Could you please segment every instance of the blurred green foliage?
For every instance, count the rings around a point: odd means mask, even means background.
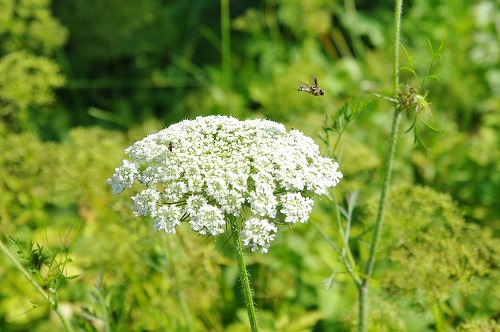
[[[500,243],[492,239],[489,230],[483,230],[475,224],[465,222],[461,213],[447,194],[440,194],[430,188],[414,186],[400,186],[393,189],[386,219],[385,235],[381,245],[381,256],[388,260],[379,264],[388,268],[379,270],[382,288],[395,300],[406,302],[411,301],[416,308],[424,311],[428,308],[438,308],[433,310],[437,327],[444,331],[450,326],[439,326],[440,322],[454,320],[464,313],[463,303],[480,303],[483,310],[490,311],[486,314],[490,317],[500,310],[500,294],[497,283],[499,277],[498,265],[500,261]]]
[[[231,84],[221,69],[220,3],[207,1],[98,1],[0,0],[0,241],[8,243],[8,236],[70,251],[69,275],[81,275],[75,280],[66,281],[60,291],[60,304],[81,330],[247,331],[246,316],[240,293],[238,273],[226,238],[208,239],[194,236],[185,226],[174,237],[154,232],[149,221],[132,216],[129,198],[112,195],[106,181],[125,156],[123,150],[132,143],[181,119],[210,114],[230,114],[240,118],[268,117],[317,138],[325,117],[336,113],[351,97],[372,103],[344,132],[337,151],[344,178],[335,191],[336,202],[343,202],[347,194],[358,190],[360,197],[351,231],[352,251],[358,261],[366,261],[374,203],[377,199],[392,105],[376,95],[388,95],[391,88],[392,1],[280,1],[231,2]],[[432,55],[428,42],[436,48],[444,38],[441,61],[433,67],[438,78],[420,89],[428,93],[432,115],[425,120],[445,130],[441,133],[421,132],[422,138],[429,150],[415,148],[411,135],[400,135],[394,182],[371,298],[370,326],[372,331],[418,331],[450,329],[473,331],[498,328],[498,236],[500,177],[499,166],[500,52],[497,24],[500,11],[496,0],[454,1],[412,1],[404,5],[402,40],[417,74],[424,75]],[[350,331],[356,328],[356,289],[346,273],[338,273],[331,290],[322,285],[338,262],[338,256],[323,235],[337,239],[332,203],[326,196],[318,201],[310,220],[316,227],[301,224],[279,233],[268,254],[247,255],[262,331]],[[0,261],[0,331],[63,329],[55,316],[44,312],[43,300],[2,255]],[[327,94],[319,98],[292,90],[314,74]],[[410,74],[401,81],[417,86]],[[403,121],[402,133],[412,122]]]
[[[54,57],[66,40],[67,30],[54,17],[51,12],[49,0],[1,0],[0,5],[2,12],[0,16],[0,74],[0,116],[15,130],[33,130],[38,129],[36,124],[30,123],[31,119],[30,113],[37,112],[41,107],[55,102],[54,90],[60,87],[65,83],[65,79],[60,70],[60,64],[55,61]]]
[[[9,53],[0,60],[0,92],[1,90],[0,98],[7,103],[12,103],[22,109],[34,104],[34,106],[48,104],[54,101],[54,97],[51,90],[64,84],[64,77],[59,73],[59,69],[57,65],[44,57],[33,56],[23,51]]]

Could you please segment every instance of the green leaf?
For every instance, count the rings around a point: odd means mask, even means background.
[[[440,129],[438,129],[432,126],[422,119],[419,120],[427,127],[427,128],[436,133],[440,133],[444,131]]]

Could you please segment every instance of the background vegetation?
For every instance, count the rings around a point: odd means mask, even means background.
[[[366,261],[373,216],[380,189],[382,161],[393,108],[388,101],[373,94],[386,95],[391,89],[391,52],[393,5],[391,1],[272,0],[252,1],[98,1],[0,0],[0,240],[14,252],[24,247],[24,262],[48,289],[55,285],[60,308],[78,330],[246,331],[247,322],[239,288],[237,268],[223,238],[216,240],[197,237],[186,228],[174,237],[152,231],[151,222],[133,217],[129,210],[130,198],[112,195],[106,181],[125,156],[123,150],[134,141],[182,119],[211,114],[229,114],[241,119],[263,117],[278,121],[318,139],[324,120],[352,98],[372,102],[370,108],[357,117],[342,137],[340,163],[345,178],[335,190],[336,200],[345,204],[349,193],[359,192],[352,219],[350,245],[357,261]],[[444,131],[439,134],[421,131],[428,150],[414,144],[412,135],[401,135],[398,144],[394,180],[371,292],[370,330],[377,331],[486,331],[498,328],[500,305],[498,280],[499,252],[499,206],[500,48],[499,37],[500,7],[497,0],[465,0],[431,1],[415,0],[404,4],[402,42],[411,59],[402,57],[403,66],[412,63],[418,73],[424,73],[432,57],[429,44],[435,48],[444,40],[441,59],[433,69],[439,79],[427,83],[433,115],[426,120]],[[324,196],[315,206],[310,223],[279,233],[268,254],[247,255],[261,327],[266,331],[349,331],[356,328],[356,288],[339,264],[338,255],[327,239],[339,237],[331,200]],[[0,256],[0,331],[51,331],[64,328],[46,303],[5,256]],[[299,79],[305,81],[314,73],[327,94],[320,98],[293,91]],[[221,20],[221,7],[229,11],[229,21]],[[419,87],[409,74],[401,81]],[[223,33],[226,22],[230,24],[230,39]],[[61,271],[76,279],[57,278]],[[9,237],[20,240],[15,247]],[[30,240],[44,247],[29,246]],[[403,130],[412,124],[403,120]]]

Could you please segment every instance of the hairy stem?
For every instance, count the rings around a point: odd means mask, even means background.
[[[392,125],[387,152],[385,158],[385,172],[383,177],[382,190],[377,213],[372,240],[370,248],[368,261],[365,268],[363,281],[359,287],[359,322],[358,331],[362,332],[366,331],[366,325],[368,309],[368,282],[373,272],[378,242],[383,223],[386,202],[387,202],[392,174],[393,164],[399,126],[401,119],[401,112],[396,104],[394,111]],[[400,33],[403,0],[396,0],[395,5],[395,20],[393,48],[393,94],[397,94],[399,83],[399,55]]]
[[[245,302],[250,323],[252,332],[256,332],[258,331],[256,318],[255,307],[253,300],[248,274],[244,260],[244,256],[243,247],[241,239],[240,232],[236,220],[232,219],[231,222],[231,227],[233,232],[232,236],[234,242],[236,259],[237,261],[240,274],[240,279]]]

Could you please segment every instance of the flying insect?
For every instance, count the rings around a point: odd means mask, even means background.
[[[318,88],[317,78],[314,76],[312,76],[311,79],[312,82],[308,85],[302,82],[299,82],[299,87],[295,90],[299,91],[303,91],[315,96],[321,96],[325,94],[324,90],[319,87]]]

